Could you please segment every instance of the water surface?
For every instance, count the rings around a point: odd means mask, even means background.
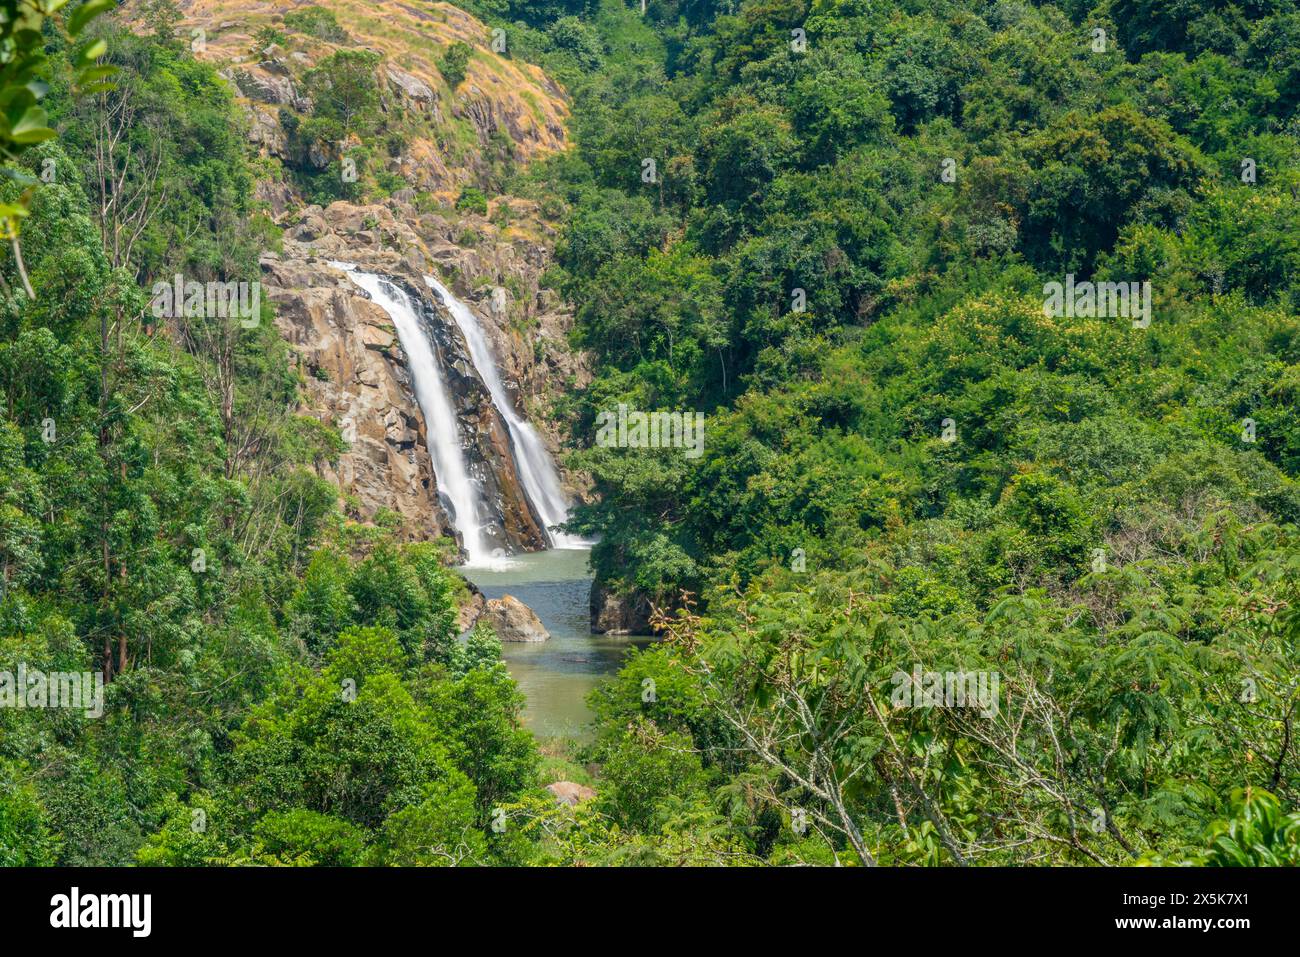
[[[588,550],[555,549],[505,558],[488,567],[462,567],[461,572],[481,589],[488,600],[510,594],[534,610],[552,637],[539,643],[503,642],[503,658],[526,698],[525,723],[539,736],[587,737],[591,714],[585,702],[588,692],[607,676],[616,672],[629,648],[647,646],[654,638],[596,635],[590,633]]]

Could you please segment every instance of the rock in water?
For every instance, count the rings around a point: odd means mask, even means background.
[[[505,595],[498,599],[493,599],[487,602],[484,613],[488,620],[493,626],[499,639],[503,642],[540,642],[549,639],[549,634],[535,613],[522,602],[510,595]]]
[[[591,630],[594,634],[625,635],[648,635],[653,633],[650,623],[652,608],[648,599],[637,592],[629,596],[620,596],[611,591],[597,578],[592,583],[589,594]]]
[[[561,781],[547,785],[545,789],[552,794],[559,805],[574,806],[596,796],[596,791],[588,787],[569,781]]]

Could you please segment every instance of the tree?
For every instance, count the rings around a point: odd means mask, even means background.
[[[1090,271],[1100,253],[1111,250],[1124,224],[1138,221],[1169,225],[1189,207],[1190,193],[1203,174],[1200,154],[1161,122],[1142,116],[1130,106],[1115,106],[1091,116],[1068,113],[1026,145],[1026,155],[1032,170],[1021,231],[1021,247],[1032,261],[1083,274]]]
[[[335,142],[344,140],[353,135],[366,136],[379,124],[379,87],[375,72],[381,58],[379,54],[366,50],[337,50],[304,75],[304,86],[313,103],[313,116],[320,133]]]
[[[473,48],[468,44],[462,41],[456,41],[450,45],[440,58],[438,64],[439,70],[450,88],[454,91],[466,78],[468,65],[473,53]]]
[[[3,0],[0,4],[0,44],[7,52],[0,66],[0,152],[0,171],[6,179],[31,187],[36,180],[14,169],[12,164],[28,149],[57,135],[48,125],[48,118],[40,103],[49,87],[41,79],[47,65],[43,29],[48,20],[72,43],[93,20],[112,7],[112,0],[88,0],[65,18],[57,15],[68,0]],[[79,48],[72,59],[76,83],[86,95],[107,89],[106,78],[114,73],[111,67],[99,66],[96,61],[107,51],[107,43],[97,38]],[[15,201],[0,203],[0,238],[10,240],[16,268],[29,299],[36,295],[28,279],[18,241],[21,220],[28,215],[30,188]]]

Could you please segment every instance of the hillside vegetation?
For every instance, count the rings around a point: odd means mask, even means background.
[[[618,0],[466,0],[465,10],[508,41],[498,54],[447,4],[144,2],[89,28],[118,73],[100,90],[63,33],[46,28],[49,136],[7,150],[1,200],[22,229],[4,261],[0,303],[0,671],[93,672],[105,677],[103,711],[0,707],[0,864],[207,865],[710,864],[1300,864],[1300,764],[1296,740],[1300,578],[1300,320],[1300,14],[1292,2],[1225,3],[792,0],[622,3]],[[631,604],[654,603],[663,637],[594,694],[591,741],[538,748],[489,628],[456,641],[462,583],[437,542],[401,543],[388,522],[352,523],[320,470],[347,447],[337,430],[298,412],[305,385],[264,301],[254,322],[154,315],[149,296],[156,280],[250,281],[277,240],[275,201],[392,200],[405,189],[473,215],[530,199],[559,232],[547,285],[570,301],[595,377],[554,409],[596,491],[573,527],[601,538],[591,558],[602,587]],[[409,128],[384,71],[392,64],[474,113],[466,84],[561,90],[532,129],[564,128],[517,164],[493,126],[430,112]],[[618,407],[705,414],[703,453],[598,445],[596,417]],[[274,106],[283,144],[249,143],[251,98],[233,72],[256,39],[308,98]],[[1045,309],[1050,283],[1150,283],[1149,317]],[[597,797],[569,808],[542,788],[559,777],[594,785]],[[410,183],[394,163],[423,137],[428,180]],[[196,52],[181,14],[215,25]],[[354,181],[335,175],[345,157],[371,158]]]
[[[766,0],[731,4],[654,3],[644,20],[619,4],[569,3],[532,29],[545,64],[573,90],[576,149],[536,179],[536,189],[570,204],[554,281],[576,305],[579,341],[597,355],[598,379],[571,402],[571,420],[600,495],[577,526],[602,537],[592,561],[609,588],[668,607],[669,643],[638,657],[599,699],[599,756],[627,826],[688,841],[711,819],[735,845],[766,857],[936,863],[1112,863],[1164,857],[1199,860],[1211,820],[1268,809],[1282,824],[1242,859],[1295,860],[1300,759],[1295,750],[1300,433],[1294,420],[1300,382],[1299,15],[1293,5],[957,3]],[[639,410],[700,409],[708,414],[702,458],[669,449],[596,447],[597,415],[622,403]],[[1001,680],[998,715],[898,701],[896,675],[978,673]],[[1150,282],[1151,315],[1048,314],[1047,283]]]

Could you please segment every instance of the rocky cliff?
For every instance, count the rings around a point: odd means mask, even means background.
[[[351,444],[335,468],[322,465],[325,476],[337,482],[353,517],[369,522],[385,510],[402,517],[405,534],[419,539],[454,534],[439,495],[405,354],[389,316],[328,261],[341,260],[392,278],[419,304],[421,320],[450,380],[469,467],[495,514],[488,535],[493,545],[509,550],[541,548],[545,538],[515,472],[506,428],[475,371],[458,328],[423,282],[425,273],[437,276],[474,309],[493,346],[510,397],[557,452],[556,432],[544,416],[552,394],[585,379],[583,363],[566,345],[571,316],[539,280],[549,261],[552,232],[534,205],[496,190],[501,156],[521,164],[566,146],[564,93],[537,68],[502,55],[485,25],[451,5],[372,2],[269,3],[246,0],[184,0],[181,28],[200,57],[216,61],[246,112],[248,136],[264,160],[257,194],[283,233],[283,241],[262,258],[263,282],[278,308],[277,322],[304,373],[303,410],[340,429]],[[317,113],[310,96],[310,72],[338,50],[366,50],[376,54],[373,81],[384,143],[312,142],[304,158],[297,130]],[[363,180],[348,185],[349,200],[312,204],[303,187],[358,146],[372,159]],[[452,43],[470,47],[463,78],[443,76],[440,67]],[[466,186],[480,186],[488,202],[487,214],[455,206]],[[324,25],[304,25],[301,14],[333,14]]]
[[[337,471],[327,464],[320,466],[323,475],[337,483],[342,493],[356,497],[351,509],[355,518],[372,521],[383,508],[404,516],[407,533],[414,538],[428,538],[454,534],[438,499],[423,423],[413,400],[405,360],[391,320],[383,310],[369,301],[338,271],[308,256],[295,256],[292,250],[286,257],[266,253],[262,259],[264,288],[277,307],[277,325],[294,350],[307,384],[303,410],[340,429],[351,448],[340,456]]]
[[[384,508],[404,517],[409,534],[419,537],[452,534],[430,464],[423,422],[411,386],[406,356],[389,316],[329,261],[342,260],[393,279],[415,303],[427,335],[446,374],[464,436],[463,446],[472,475],[484,491],[492,513],[487,533],[493,546],[509,550],[543,548],[544,532],[523,491],[511,452],[508,431],[473,366],[459,328],[423,282],[425,273],[453,274],[461,278],[490,275],[475,256],[449,257],[455,246],[434,243],[441,260],[402,215],[413,210],[337,202],[326,208],[307,207],[285,235],[281,251],[263,255],[264,284],[278,308],[277,323],[299,358],[307,384],[306,410],[339,426],[353,443],[332,475],[345,495],[354,495],[356,516],[370,521]],[[567,370],[576,360],[561,348],[565,314],[548,312],[548,323],[536,322],[532,336],[508,326],[511,299],[506,297],[495,322],[484,317],[483,325],[512,370],[521,407],[525,396],[546,392],[543,382],[553,369]],[[525,274],[507,247],[496,252],[495,268]],[[557,349],[538,349],[550,328]],[[551,366],[535,357],[551,354]]]

